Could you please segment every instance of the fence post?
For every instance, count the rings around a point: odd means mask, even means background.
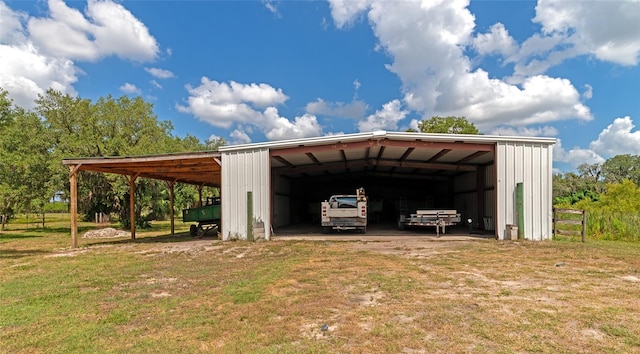
[[[553,221],[552,219],[553,225],[553,239],[555,240],[557,237],[557,209],[555,208],[553,208]]]
[[[586,240],[586,234],[587,216],[587,211],[585,210],[583,210],[582,229],[582,240],[583,244]]]

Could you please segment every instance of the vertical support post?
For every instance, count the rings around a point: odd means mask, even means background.
[[[582,241],[583,243],[586,242],[586,235],[587,217],[587,212],[588,211],[584,210],[582,212],[583,217],[582,220]]]
[[[557,209],[555,208],[553,208],[553,218],[552,222],[553,228],[553,239],[555,240],[557,237]]]
[[[175,197],[175,195],[173,187],[175,185],[176,181],[172,181],[166,184],[170,185],[169,186],[169,216],[171,219],[171,236],[175,235],[176,230],[175,225],[173,208]]]
[[[486,166],[478,166],[476,169],[476,183],[477,205],[477,218],[476,220],[478,225],[481,230],[484,230],[485,205],[484,190],[486,182],[485,177]]]
[[[525,218],[524,217],[524,187],[522,182],[517,183],[516,190],[516,203],[517,211],[518,233],[518,239],[520,240],[525,239],[524,226],[525,228],[524,222]]]
[[[202,193],[203,185],[199,185],[197,186],[199,197],[199,205],[198,205],[199,207],[203,206],[202,199]]]
[[[250,241],[254,241],[253,232],[253,198],[252,191],[248,191],[247,194],[247,240]]]
[[[77,248],[78,244],[77,235],[78,228],[77,221],[77,215],[78,211],[77,204],[77,168],[74,166],[70,166],[70,214],[71,222],[70,229],[71,227],[72,248]]]
[[[129,179],[130,191],[129,190],[130,198],[129,204],[130,208],[130,224],[131,240],[135,240],[136,225],[135,210],[135,181],[140,174],[137,174],[130,177]]]

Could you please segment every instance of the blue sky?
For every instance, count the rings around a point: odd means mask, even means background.
[[[582,163],[598,163],[618,154],[640,154],[640,64],[640,1],[474,1],[454,0],[432,1],[132,1],[0,1],[0,85],[23,107],[32,107],[34,98],[49,87],[85,98],[96,99],[101,96],[138,95],[153,103],[158,119],[172,121],[177,136],[191,134],[203,140],[219,136],[234,144],[377,130],[402,131],[431,116],[464,116],[486,134],[557,137],[553,163],[557,171],[570,171]]]

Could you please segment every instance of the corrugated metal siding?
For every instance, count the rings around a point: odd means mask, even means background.
[[[524,234],[526,239],[533,240],[546,240],[551,238],[552,198],[552,145],[506,142],[497,144],[496,155],[496,194],[497,198],[496,223],[498,238],[504,239],[506,224],[512,224],[517,225],[516,202],[516,184],[522,181],[524,188]]]
[[[270,165],[269,152],[267,148],[259,149],[223,152],[222,159],[221,203],[222,207],[222,236],[224,241],[232,238],[247,239],[247,192],[251,191],[253,195],[253,217],[264,222],[266,240],[271,237],[270,193]]]

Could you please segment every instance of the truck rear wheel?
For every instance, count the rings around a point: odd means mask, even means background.
[[[324,234],[328,234],[331,233],[332,229],[330,226],[324,226],[322,229]]]

